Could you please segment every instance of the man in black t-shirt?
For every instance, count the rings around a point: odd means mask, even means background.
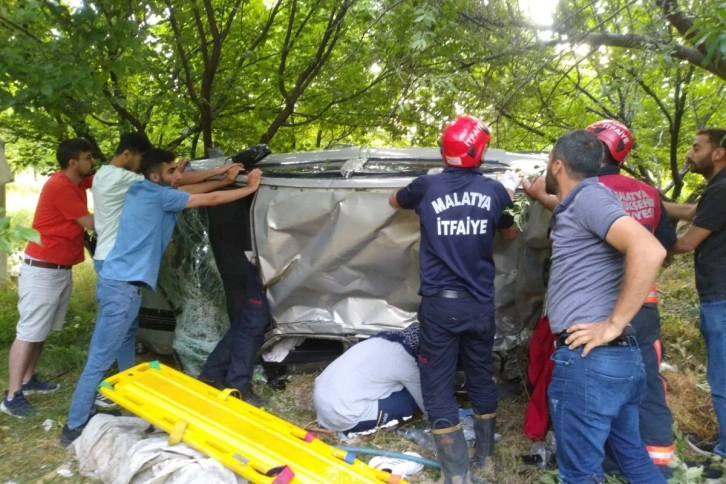
[[[695,262],[696,286],[700,301],[700,327],[707,346],[707,379],[711,388],[712,399],[719,426],[718,440],[714,443],[697,442],[692,436],[688,438],[689,445],[702,454],[716,454],[726,458],[726,280],[723,276],[726,270],[726,194],[726,129],[712,128],[698,131],[691,149],[686,156],[686,162],[694,172],[699,173],[707,180],[706,188],[697,205],[665,203],[666,209],[671,217],[693,222],[684,234],[679,237],[671,253],[683,253],[695,250]]]

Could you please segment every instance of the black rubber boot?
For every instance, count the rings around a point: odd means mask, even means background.
[[[476,441],[475,453],[472,462],[472,474],[482,478],[489,482],[493,481],[495,477],[494,454],[495,418],[495,413],[490,414],[474,414],[473,418]]]
[[[441,468],[441,477],[437,484],[466,484],[470,483],[468,476],[469,467],[468,448],[461,425],[458,424],[452,427],[433,429],[432,433],[437,451],[437,455]]]

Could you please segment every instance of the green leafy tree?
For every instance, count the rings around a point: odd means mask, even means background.
[[[16,250],[29,241],[40,243],[40,234],[34,229],[13,224],[11,218],[7,216],[4,211],[0,211],[0,253],[11,254]]]
[[[680,172],[684,144],[693,130],[708,124],[723,124],[723,85],[720,29],[723,0],[644,2],[562,0],[549,27],[533,23],[516,2],[409,0],[191,0],[149,0],[129,3],[125,0],[86,0],[79,9],[46,0],[6,0],[0,8],[0,30],[8,40],[0,46],[0,62],[8,68],[0,73],[0,132],[8,141],[13,164],[54,168],[51,155],[61,138],[83,135],[95,142],[97,159],[107,158],[120,132],[132,129],[146,132],[154,143],[196,158],[215,146],[231,153],[256,142],[268,142],[275,151],[318,149],[352,143],[379,145],[433,145],[444,122],[463,111],[484,118],[494,130],[494,146],[512,150],[546,150],[564,130],[585,126],[601,117],[619,119],[634,129],[638,142],[628,166],[675,198],[693,188]]]

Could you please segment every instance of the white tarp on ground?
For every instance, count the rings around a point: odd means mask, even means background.
[[[98,479],[110,484],[197,484],[201,482],[212,482],[216,484],[242,484],[248,482],[218,462],[182,443],[173,446],[168,444],[168,433],[143,433],[149,426],[148,422],[136,417],[115,417],[103,414],[98,414],[90,420],[82,434],[68,449],[78,457],[80,474]]]

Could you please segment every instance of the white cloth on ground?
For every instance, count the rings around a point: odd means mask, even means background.
[[[211,482],[222,484],[241,484],[249,482],[239,476],[219,462],[202,454],[183,443],[172,446],[168,444],[168,434],[152,433],[145,438],[144,431],[149,427],[149,423],[137,417],[115,417],[104,414],[97,414],[89,422],[80,437],[74,441],[68,450],[76,455],[79,461],[79,470],[82,475],[99,479],[106,483],[115,484],[150,484],[163,482],[167,484],[195,484],[201,482]]]

